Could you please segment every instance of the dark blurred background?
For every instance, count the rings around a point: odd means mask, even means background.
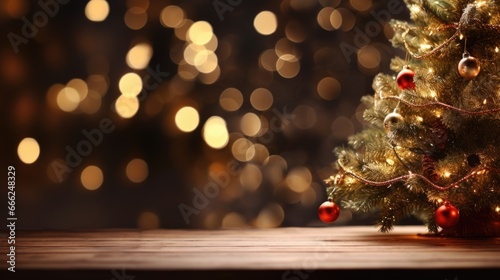
[[[345,144],[347,137],[363,129],[361,97],[372,93],[372,78],[379,72],[391,73],[389,64],[392,57],[405,55],[391,46],[392,29],[386,24],[389,19],[407,19],[408,13],[402,1],[341,0],[235,0],[139,1],[0,0],[1,42],[0,50],[1,164],[6,182],[8,165],[16,168],[16,215],[18,229],[118,228],[227,228],[297,226],[326,226],[317,218],[317,208],[326,198],[324,179],[332,175],[333,147]],[[372,216],[343,210],[338,221],[330,226],[373,223]],[[7,189],[0,201],[1,217],[7,217]]]

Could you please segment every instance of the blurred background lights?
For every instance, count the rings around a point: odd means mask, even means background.
[[[138,112],[139,108],[139,101],[137,97],[128,97],[124,95],[120,95],[116,101],[115,104],[115,110],[118,115],[123,118],[130,118],[132,117]]]
[[[225,228],[296,226],[315,224],[317,205],[326,199],[320,179],[331,175],[332,149],[367,124],[363,119],[364,105],[359,102],[361,96],[372,91],[372,76],[379,72],[390,72],[389,61],[394,55],[387,40],[394,32],[386,22],[373,21],[378,9],[386,9],[392,0],[280,0],[264,4],[259,1],[246,1],[223,13],[224,20],[219,20],[211,1],[87,0],[82,3],[70,2],[59,7],[59,15],[52,18],[28,44],[19,45],[19,53],[12,52],[8,39],[0,56],[0,76],[6,92],[4,118],[9,119],[7,143],[18,149],[12,152],[20,160],[19,173],[40,174],[36,168],[42,168],[42,176],[21,176],[24,194],[19,196],[28,211],[45,210],[36,217],[47,217],[45,223],[52,226],[55,219],[63,226],[78,226],[79,220],[65,213],[53,218],[54,201],[61,209],[73,183],[80,183],[83,187],[75,195],[74,210],[89,215],[88,223],[120,227],[134,226],[142,229],[194,227]],[[178,204],[193,202],[192,188],[219,181],[228,183],[199,215],[192,215],[188,225],[179,213]],[[29,17],[36,2],[8,0],[0,9],[7,32],[19,33],[23,17]],[[83,159],[71,172],[57,173],[52,164],[68,165],[68,145],[78,153],[78,143],[92,139],[97,144],[88,156],[70,155],[70,160]],[[128,211],[88,211],[79,208],[89,198],[95,199],[96,209],[121,209],[126,202]],[[361,39],[354,26],[363,29],[369,20],[372,30],[369,44],[357,44]],[[23,135],[34,129],[51,137],[22,139]],[[117,129],[110,133],[100,127],[101,121],[109,119]],[[342,52],[341,42],[353,45],[356,50],[346,54]],[[100,188],[104,190],[81,196],[81,190],[95,190]],[[52,184],[66,186],[57,189],[38,187]],[[45,202],[47,189],[55,198]],[[395,20],[405,14],[390,14]],[[168,187],[162,182],[176,182]],[[143,203],[131,203],[139,198]],[[97,159],[99,164],[88,166]]]
[[[205,21],[197,21],[192,24],[189,28],[188,32],[188,36],[189,40],[195,44],[200,45],[204,45],[208,43],[212,38],[214,36],[211,24]]]
[[[252,105],[256,110],[263,111],[267,110],[272,106],[273,102],[273,96],[271,92],[267,89],[263,88],[256,88],[252,93],[250,97],[250,101]]]
[[[145,211],[141,213],[140,214],[137,220],[137,228],[145,230],[149,230],[156,229],[160,228],[160,220],[157,214],[153,212],[149,211]]]
[[[234,228],[243,228],[247,226],[246,223],[244,216],[238,213],[234,212],[230,212],[223,217],[221,225],[221,228],[229,229]]]
[[[194,64],[197,70],[203,73],[210,73],[214,71],[217,67],[218,63],[218,59],[214,52],[209,50],[204,50],[199,52],[198,52],[194,58]]]
[[[73,88],[69,87],[63,87],[59,92],[57,96],[57,104],[61,110],[67,112],[71,112],[75,110],[78,106],[80,102],[80,96],[78,92]]]
[[[211,116],[205,123],[203,129],[203,138],[208,146],[215,149],[221,149],[225,147],[228,143],[229,139],[229,134],[227,129],[225,120],[218,116]]]
[[[326,100],[332,100],[334,99],[340,94],[341,90],[341,85],[339,81],[333,77],[326,77],[321,79],[318,83],[317,88],[317,92],[320,97]]]
[[[140,43],[131,48],[127,54],[126,59],[127,64],[130,68],[140,70],[138,69],[143,69],[147,67],[153,53],[152,48],[149,43]]]
[[[105,0],[90,0],[86,5],[85,10],[85,14],[87,18],[91,21],[98,22],[104,21],[107,17],[109,13],[109,5],[107,1]]]
[[[331,7],[326,7],[322,9],[321,9],[317,16],[317,21],[318,23],[321,27],[322,28],[328,31],[331,31],[335,29],[332,25],[330,18],[335,9]]]
[[[263,11],[256,15],[256,16],[254,20],[254,27],[258,33],[262,34],[263,35],[268,35],[272,34],[276,31],[278,23],[277,22],[277,18],[275,14],[273,12],[269,11]]]
[[[355,9],[358,11],[365,11],[369,10],[372,6],[372,0],[349,0],[350,5]]]
[[[122,76],[119,82],[119,88],[121,93],[126,97],[136,97],[141,91],[143,86],[141,77],[138,74],[130,72]]]
[[[129,180],[135,183],[140,183],[144,181],[147,177],[149,172],[148,169],[148,164],[142,159],[137,158],[132,160],[127,164],[126,169],[126,175]]]
[[[185,15],[183,9],[178,6],[174,5],[170,5],[162,9],[160,16],[160,21],[163,26],[170,28],[175,28],[181,25],[184,19],[185,19]]]
[[[148,18],[148,16],[145,9],[141,7],[137,7],[135,6],[128,9],[124,16],[124,20],[127,27],[133,30],[138,30],[142,28],[146,25]]]
[[[349,31],[354,27],[356,20],[354,16],[350,10],[345,8],[340,8],[333,10],[330,16],[330,22],[333,28],[335,29],[339,29],[343,31]]]
[[[250,136],[255,136],[260,131],[261,127],[261,122],[259,117],[254,113],[246,113],[241,119],[240,123],[241,129],[241,130],[245,135]]]
[[[241,186],[248,191],[252,192],[258,189],[261,184],[263,179],[262,173],[258,166],[250,163],[251,164],[246,164],[241,173],[239,178]]]
[[[81,101],[85,99],[88,93],[88,87],[86,83],[86,82],[81,79],[77,78],[71,80],[67,83],[67,87],[76,90],[79,96],[79,101]]]
[[[232,154],[234,158],[242,162],[246,162],[250,159],[247,158],[247,152],[249,148],[253,146],[253,143],[249,140],[245,138],[240,138],[235,141],[234,142],[231,147]]]
[[[280,226],[283,222],[285,215],[283,208],[278,204],[276,203],[271,203],[271,204],[267,206],[263,209],[260,212],[255,222],[256,227],[261,228],[274,228]]]
[[[17,153],[19,158],[23,163],[30,164],[34,163],[38,158],[40,154],[40,147],[37,141],[33,138],[27,137],[29,138],[25,138],[18,143]]]
[[[80,180],[81,178],[81,183],[85,189],[90,190],[95,190],[101,187],[104,177],[102,170],[99,167],[92,165],[85,167],[81,173]]]
[[[242,106],[243,102],[243,94],[238,89],[234,88],[226,88],[220,95],[219,99],[219,103],[222,108],[227,111],[236,111]]]
[[[291,54],[285,54],[281,56],[280,56],[276,63],[276,68],[279,74],[283,77],[288,79],[293,78],[299,73],[300,69],[300,64],[298,58]]]
[[[309,188],[312,182],[312,175],[308,168],[304,167],[296,167],[291,170],[290,171],[286,178],[286,182],[287,182],[289,188],[294,191],[299,193],[303,192],[308,188]]]
[[[381,60],[381,55],[378,49],[372,46],[367,45],[369,46],[364,46],[358,50],[358,55],[357,53],[358,61],[359,65],[367,69],[374,69],[378,68]]]
[[[198,111],[194,108],[189,106],[185,106],[178,110],[175,116],[175,123],[179,130],[180,130],[184,132],[191,132],[195,130],[198,126],[199,124],[199,116]]]

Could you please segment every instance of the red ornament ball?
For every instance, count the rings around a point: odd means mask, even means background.
[[[400,89],[404,90],[407,89],[415,89],[415,84],[413,79],[415,74],[409,67],[405,67],[404,69],[399,72],[397,76],[396,81]]]
[[[319,217],[323,222],[328,223],[334,222],[338,217],[340,212],[339,206],[333,202],[331,201],[325,201],[325,202],[321,204],[318,210],[318,213]]]
[[[435,213],[435,220],[436,224],[442,228],[450,228],[454,226],[458,223],[459,219],[459,210],[449,203],[445,203],[438,208]]]

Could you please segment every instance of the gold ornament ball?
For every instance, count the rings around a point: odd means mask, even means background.
[[[399,113],[393,112],[387,115],[384,120],[384,126],[387,132],[389,132],[394,124],[396,124],[403,121],[403,117]]]
[[[472,56],[464,55],[464,56],[460,61],[458,65],[458,71],[461,76],[466,79],[469,80],[473,79],[479,74],[480,70],[480,64],[478,60]]]

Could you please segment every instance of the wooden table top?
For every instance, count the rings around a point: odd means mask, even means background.
[[[168,271],[172,272],[179,271],[205,272],[210,271],[273,271],[277,274],[272,279],[314,279],[309,276],[318,271],[367,271],[434,270],[449,271],[480,270],[500,270],[500,238],[470,239],[460,239],[423,236],[426,232],[426,228],[421,226],[399,226],[389,233],[381,233],[373,226],[350,226],[345,227],[289,228],[261,229],[211,230],[152,230],[148,231],[132,230],[54,231],[17,231],[16,236],[16,271],[44,271],[48,273],[75,271],[105,271],[106,275],[102,279],[114,279],[119,280],[125,271]],[[2,237],[2,250],[0,258],[3,272],[7,270],[6,244]]]

